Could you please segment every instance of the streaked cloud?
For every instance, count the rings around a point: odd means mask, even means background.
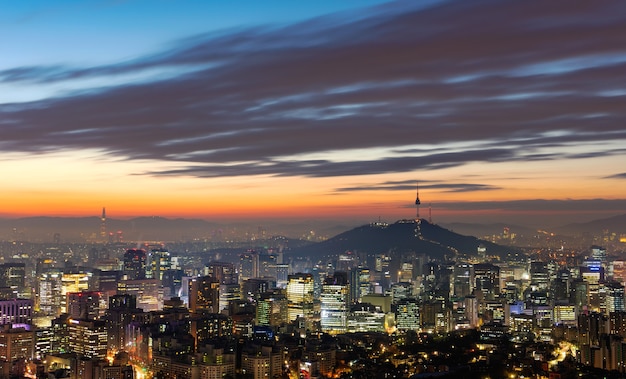
[[[469,162],[545,162],[625,155],[624,149],[608,148],[602,144],[626,142],[626,108],[626,3],[607,1],[575,4],[565,0],[512,2],[488,0],[472,2],[452,1],[425,8],[401,1],[348,17],[326,16],[287,26],[261,26],[201,34],[172,42],[163,51],[117,63],[80,68],[68,64],[16,67],[0,71],[0,82],[9,85],[39,86],[51,91],[49,97],[30,102],[10,102],[0,105],[0,147],[6,152],[44,153],[68,149],[92,149],[127,160],[154,160],[168,163],[166,168],[136,173],[157,176],[193,176],[201,178],[255,175],[322,177],[351,176],[435,170],[465,165]],[[451,191],[492,190],[488,184],[442,184],[439,189]],[[374,157],[362,153],[369,149],[378,151]],[[61,83],[64,91],[54,92]],[[338,191],[360,190],[346,187]]]

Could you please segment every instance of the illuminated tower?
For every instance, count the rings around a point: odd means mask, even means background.
[[[419,207],[421,203],[419,197],[419,184],[417,184],[416,187],[416,198],[415,202],[416,208],[416,220],[419,220],[420,216],[419,213]]]
[[[419,212],[419,209],[421,202],[419,198],[419,185],[417,182],[416,187],[416,198],[415,202],[416,208],[415,231],[414,229],[415,235],[415,237],[422,239],[421,232],[421,224]]]
[[[101,221],[100,230],[100,234],[101,240],[106,242],[107,233],[106,230],[106,212],[104,206],[102,209]]]

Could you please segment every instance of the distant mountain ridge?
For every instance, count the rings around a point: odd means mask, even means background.
[[[553,229],[562,234],[578,234],[583,233],[600,234],[607,229],[608,231],[626,233],[626,214],[623,214],[607,218],[589,221],[590,222],[572,223],[559,227]]]
[[[165,242],[180,241],[187,241],[197,239],[237,239],[254,234],[279,235],[288,235],[298,238],[302,238],[305,232],[316,231],[315,235],[311,235],[307,237],[333,236],[351,227],[342,223],[330,224],[314,220],[301,220],[294,222],[282,221],[265,223],[261,221],[223,222],[208,221],[201,219],[177,218],[168,218],[157,216],[146,216],[121,220],[123,219],[106,218],[106,232],[115,234],[120,230],[123,235],[124,241],[161,241]],[[101,221],[100,217],[57,217],[41,216],[10,219],[6,218],[0,218],[0,240],[17,240],[35,242],[52,242],[56,233],[60,234],[61,241],[81,242],[99,240]],[[271,229],[265,233],[264,228]]]
[[[181,241],[200,238],[228,238],[235,237],[235,232],[244,235],[258,232],[264,226],[262,221],[226,222],[207,221],[202,219],[170,218],[155,216],[148,216],[124,220],[111,218],[106,218],[106,232],[115,233],[122,230],[125,241]],[[59,232],[61,241],[79,242],[91,240],[99,236],[101,221],[99,217],[44,217],[0,218],[0,240],[20,240],[36,242],[52,242],[55,234]],[[324,236],[328,239],[328,247],[337,250],[345,248],[336,240],[346,233],[356,233],[360,230],[373,234],[362,239],[366,241],[377,233],[364,226],[353,228],[345,223],[330,223],[313,220],[303,220],[295,222],[279,221],[265,223],[273,228],[267,235],[284,235],[293,238],[304,238],[304,232],[315,230],[316,234],[308,237],[318,238]],[[479,237],[501,234],[506,226],[512,233],[532,235],[541,227],[533,228],[503,223],[482,224],[478,223],[443,223],[438,226],[453,234]],[[572,235],[585,233],[598,235],[607,230],[619,233],[626,233],[626,214],[582,223],[573,223],[548,230],[563,235]],[[429,232],[430,227],[435,225],[422,220],[425,235]],[[409,241],[398,243],[397,248],[414,247]],[[370,241],[369,246],[383,248],[374,241]],[[392,229],[397,228],[396,224],[389,224]],[[452,234],[446,237],[456,239]],[[440,249],[433,246],[434,251]]]

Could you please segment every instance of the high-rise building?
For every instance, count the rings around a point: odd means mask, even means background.
[[[351,305],[347,316],[346,327],[347,333],[376,332],[381,333],[385,331],[385,313],[379,308],[371,304],[363,303]]]
[[[33,299],[8,299],[6,300],[0,300],[0,325],[23,324],[32,324]]]
[[[4,325],[2,329],[0,329],[0,361],[9,362],[13,362],[19,359],[25,359],[30,360],[34,358],[34,350],[35,344],[34,337],[34,333],[28,326],[13,328],[9,325]]]
[[[412,291],[412,284],[408,282],[398,282],[400,283],[395,283],[391,285],[392,304],[396,304],[400,301],[409,298],[413,296]]]
[[[259,253],[252,250],[250,250],[240,255],[239,270],[241,280],[247,280],[247,279],[259,277],[260,270],[259,267]]]
[[[61,310],[63,313],[67,313],[67,293],[73,293],[85,291],[89,290],[92,273],[75,268],[64,269],[61,279],[61,291],[60,295],[61,303]]]
[[[466,296],[464,300],[465,310],[465,318],[468,320],[470,328],[477,327],[479,325],[478,306],[478,299],[474,296]]]
[[[258,300],[256,308],[256,324],[263,326],[277,326],[288,322],[288,302],[284,290],[273,290],[261,294]]]
[[[412,299],[405,299],[397,303],[395,308],[396,318],[396,326],[398,330],[403,331],[412,330],[417,332],[420,328],[420,323],[419,304],[418,300],[410,298]]]
[[[123,273],[126,277],[127,280],[131,280],[146,279],[146,269],[147,259],[146,252],[141,249],[130,249],[125,252],[123,259]]]
[[[165,272],[171,269],[171,255],[167,249],[163,248],[156,248],[151,250],[148,256],[147,261],[147,267],[146,278],[153,278],[162,281],[164,277]]]
[[[104,206],[102,210],[100,221],[101,221],[100,226],[100,241],[103,242],[107,242],[107,237],[106,218],[106,211]]]
[[[231,283],[227,284],[219,284],[219,311],[229,310],[230,304],[235,301],[241,300],[241,289],[239,283]]]
[[[193,314],[190,320],[190,333],[194,338],[198,346],[203,345],[209,341],[221,337],[233,336],[234,324],[233,319],[223,314],[217,313],[196,313],[198,314]]]
[[[236,271],[233,263],[227,262],[221,262],[215,261],[210,263],[209,263],[205,269],[205,276],[210,276],[216,281],[221,284],[238,284],[238,279]]]
[[[571,272],[567,268],[563,268],[557,271],[556,277],[551,286],[552,293],[552,297],[557,301],[562,302],[569,302],[570,298],[570,294]]]
[[[277,278],[277,274],[276,270],[278,262],[278,254],[270,253],[262,254],[258,255],[259,261],[259,276],[266,277],[270,277]]]
[[[544,290],[548,289],[550,282],[549,271],[548,266],[546,262],[538,261],[532,261],[530,267],[530,273],[531,287],[535,290]]]
[[[145,312],[161,310],[163,306],[164,299],[163,294],[163,289],[159,280],[155,279],[141,279],[139,280],[121,280],[118,284],[118,294],[127,294],[136,296],[137,302],[137,307],[143,309]]]
[[[499,282],[499,267],[489,263],[481,263],[477,264],[474,264],[474,293],[480,292],[485,300],[493,300],[500,293]]]
[[[25,263],[13,262],[5,263],[0,264],[0,287],[7,288],[14,298],[30,296],[29,292],[24,293],[27,288],[25,284],[26,271],[25,267]]]
[[[241,357],[242,373],[245,375],[250,375],[251,378],[258,379],[270,378],[282,375],[284,358],[282,352],[270,346],[249,346],[242,352]]]
[[[107,352],[107,336],[106,323],[103,321],[95,321],[68,319],[69,346],[71,351],[87,358],[92,358],[105,359]]]
[[[350,301],[349,294],[349,287],[347,273],[343,272],[335,272],[335,274],[326,278],[322,287],[322,293],[320,298],[321,306],[321,327],[322,331],[332,334],[345,333],[347,329],[347,320]]]
[[[143,311],[137,307],[136,298],[134,295],[126,294],[120,294],[109,297],[109,305],[102,319],[106,321],[108,346],[111,351],[116,351],[125,350],[126,342],[126,327],[135,319],[135,315],[140,315]]]
[[[272,278],[253,278],[245,280],[242,284],[241,289],[242,298],[250,302],[256,302],[262,293],[266,292],[272,289],[276,288],[276,281]]]
[[[624,294],[624,286],[620,283],[616,282],[612,282],[605,285],[606,289],[606,313],[625,311]]]
[[[107,305],[107,301],[105,296],[102,296],[102,292],[92,291],[84,291],[82,292],[75,292],[67,293],[67,312],[70,318],[74,319],[89,320],[97,320],[103,315]]]
[[[289,321],[293,321],[298,317],[311,319],[313,315],[313,302],[314,298],[313,294],[314,284],[312,274],[304,273],[296,273],[298,274],[289,275],[287,287],[287,296],[289,311]]]
[[[422,305],[421,319],[422,330],[430,332],[441,333],[446,333],[451,330],[452,324],[451,310],[444,301],[438,300],[426,302]]]
[[[213,345],[209,345],[202,348],[201,355],[202,353],[202,360],[200,364],[200,379],[208,379],[230,377],[235,377],[235,354],[230,352],[225,352],[223,348],[217,349]]]
[[[473,288],[472,281],[473,269],[473,265],[470,263],[457,263],[454,268],[453,293],[455,297],[459,298],[463,298],[472,294]]]
[[[191,312],[200,312],[202,311],[212,313],[219,313],[219,293],[220,283],[215,279],[210,276],[202,276],[200,277],[192,278],[189,282],[189,308]]]

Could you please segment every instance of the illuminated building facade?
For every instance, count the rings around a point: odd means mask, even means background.
[[[123,259],[123,273],[127,280],[135,280],[142,279],[146,278],[146,269],[147,259],[146,252],[141,249],[130,249],[125,252]]]
[[[7,300],[0,300],[0,325],[19,324],[32,324],[33,299],[9,299]]]
[[[294,321],[297,317],[312,318],[314,309],[313,305],[314,295],[313,297],[314,284],[313,275],[306,273],[296,273],[298,274],[289,275],[287,287],[287,296],[289,311],[289,321]]]
[[[575,305],[563,304],[556,304],[553,309],[553,319],[555,324],[564,325],[570,325],[575,326],[577,323],[577,314]]]
[[[163,307],[164,298],[163,297],[163,289],[159,280],[155,279],[144,279],[142,280],[121,280],[118,284],[118,294],[125,294],[134,295],[137,300],[137,307],[143,309],[145,312],[161,310]]]
[[[29,326],[13,328],[9,325],[5,325],[0,331],[0,361],[11,362],[21,359],[33,359],[34,355],[35,341],[34,332],[30,330]]]
[[[70,318],[86,320],[96,320],[102,315],[103,315],[107,305],[106,298],[102,296],[102,293],[95,291],[82,291],[84,292],[68,293],[67,296],[67,312]]]
[[[61,285],[62,287],[60,297],[61,295],[61,309],[63,313],[67,313],[67,293],[74,293],[86,291],[89,289],[90,281],[92,274],[82,270],[70,269],[64,271],[61,278]]]
[[[270,346],[260,346],[247,349],[241,353],[241,357],[242,373],[245,375],[250,375],[251,378],[256,379],[273,378],[273,377],[282,375],[284,358],[282,351],[276,351]]]
[[[239,271],[241,280],[245,280],[259,277],[260,270],[259,267],[259,253],[251,250],[244,253],[240,255],[239,267]]]
[[[347,322],[349,305],[350,301],[349,296],[349,289],[347,277],[347,273],[343,272],[335,272],[335,274],[326,278],[322,287],[322,293],[320,298],[321,306],[321,327],[322,331],[332,334],[345,333],[347,329]]]
[[[164,273],[171,269],[172,264],[171,261],[171,255],[167,249],[161,248],[157,248],[151,250],[148,256],[147,270],[146,274],[146,278],[153,279],[163,280]]]
[[[277,326],[288,322],[288,302],[284,292],[277,289],[276,291],[266,292],[260,295],[256,308],[256,324],[263,326]]]
[[[199,379],[221,379],[228,376],[233,377],[235,376],[235,353],[225,353],[223,349],[216,349],[210,345],[203,348],[201,352],[199,352],[200,360],[200,368]]]
[[[59,270],[47,270],[38,276],[37,289],[37,301],[36,308],[42,313],[50,316],[57,317],[61,312],[62,299],[63,295],[62,290],[62,272]]]
[[[126,342],[126,327],[134,320],[136,315],[141,314],[143,311],[137,307],[136,298],[134,295],[126,294],[120,294],[109,297],[109,305],[103,318],[106,321],[107,329],[108,348],[113,351],[125,350]]]
[[[484,300],[493,300],[500,292],[499,283],[500,285],[499,272],[499,267],[489,263],[480,263],[474,265],[474,294],[478,295],[479,292]]]
[[[107,352],[107,338],[106,323],[103,321],[95,321],[68,319],[69,346],[71,351],[87,358],[92,358],[105,359]]]
[[[473,288],[472,278],[473,272],[473,265],[470,263],[457,263],[454,267],[453,291],[453,295],[458,298],[463,298],[472,294]]]
[[[385,314],[378,308],[370,304],[361,303],[352,305],[348,314],[347,319],[346,331],[349,333],[370,332],[385,332]]]
[[[401,301],[396,304],[395,310],[396,318],[396,328],[401,331],[405,331],[410,330],[416,331],[420,329],[420,323],[419,304],[418,300],[414,299],[406,299]]]
[[[233,263],[227,262],[220,262],[216,261],[208,264],[203,275],[212,277],[216,281],[221,284],[238,284],[238,276]]]
[[[9,289],[13,297],[16,298],[30,296],[30,292],[25,285],[25,280],[26,274],[25,263],[11,262],[9,263],[4,263],[0,264],[0,286]]]
[[[606,313],[618,312],[626,310],[624,303],[624,287],[621,283],[613,282],[605,285],[606,291]]]
[[[220,283],[215,279],[210,276],[203,276],[199,277],[193,278],[189,281],[189,308],[192,313],[203,311],[211,313],[219,313],[219,293]]]

